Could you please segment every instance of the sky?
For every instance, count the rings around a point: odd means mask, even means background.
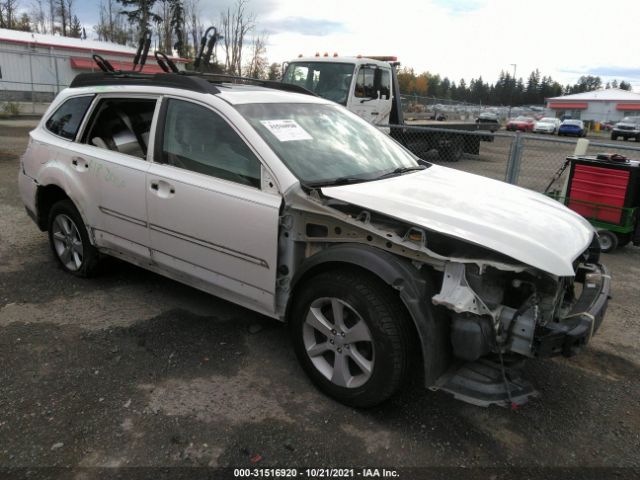
[[[401,0],[248,0],[248,9],[256,14],[258,32],[268,33],[267,55],[270,62],[283,62],[299,56],[338,52],[340,56],[365,55],[396,55],[402,65],[414,68],[417,73],[428,71],[453,80],[477,78],[493,83],[503,70],[513,73],[515,63],[516,77],[526,77],[536,68],[563,84],[575,83],[581,75],[599,75],[605,82],[614,79],[629,81],[636,92],[640,92],[640,39],[637,28],[640,23],[640,2],[636,0],[597,1],[592,0]],[[216,23],[222,10],[231,4],[233,0],[200,0],[201,18],[205,25]],[[98,0],[78,2],[78,15],[84,24],[90,25],[97,20]]]

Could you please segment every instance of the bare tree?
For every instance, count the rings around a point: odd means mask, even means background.
[[[57,0],[48,0],[49,8],[49,20],[50,24],[49,33],[54,34],[55,30],[56,8]]]
[[[17,0],[5,0],[0,2],[0,28],[15,29],[17,25],[18,21],[16,17],[17,9]]]
[[[202,24],[199,20],[201,16],[200,0],[186,0],[185,3],[186,31],[188,32],[187,39],[191,37],[193,47],[192,56],[196,54],[200,40],[204,32]]]
[[[266,56],[266,44],[268,40],[268,36],[263,32],[262,34],[253,36],[251,43],[250,59],[245,68],[245,75],[250,77],[262,79],[267,77],[268,62]]]
[[[126,44],[133,35],[130,31],[132,26],[127,25],[125,18],[119,14],[116,8],[115,0],[103,0],[100,5],[99,10],[99,23],[93,27],[98,36],[98,39],[102,41],[108,41],[120,44]]]
[[[234,5],[221,14],[221,33],[224,37],[223,44],[225,55],[225,70],[231,74],[241,74],[242,68],[242,58],[244,43],[247,34],[253,30],[255,26],[255,14],[246,11],[247,4],[247,0],[236,0]]]
[[[67,27],[68,23],[67,18],[67,9],[65,0],[57,0],[57,4],[56,9],[57,13],[60,17],[61,21],[61,32],[62,36],[67,36]]]
[[[165,52],[166,54],[171,55],[172,51],[172,30],[170,22],[171,18],[171,4],[170,0],[157,0],[156,4],[155,13],[161,20],[156,22],[156,33],[158,37],[158,49]]]
[[[43,0],[34,0],[31,5],[30,9],[33,26],[35,31],[39,33],[47,33],[47,20],[44,9],[44,5]]]

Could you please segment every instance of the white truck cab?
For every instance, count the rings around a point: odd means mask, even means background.
[[[343,105],[370,123],[378,125],[389,125],[393,101],[392,62],[396,62],[396,57],[331,57],[318,55],[314,57],[300,57],[288,63],[283,76],[283,82],[303,87],[322,97]]]

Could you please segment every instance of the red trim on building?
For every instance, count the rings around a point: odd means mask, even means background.
[[[616,110],[629,111],[634,110],[632,111],[639,110],[640,110],[640,103],[618,103],[616,106]]]
[[[549,108],[554,109],[587,109],[588,107],[588,103],[580,103],[560,102],[550,102],[549,104]]]
[[[82,52],[91,52],[101,54],[117,55],[120,56],[134,57],[136,53],[123,51],[104,49],[100,49],[84,47],[65,45],[40,42],[4,38],[0,37],[0,42],[5,42],[24,45],[31,45],[35,47],[50,47],[58,49],[68,50]],[[185,63],[189,62],[189,59],[187,59],[176,57],[168,57],[175,61]]]
[[[70,57],[70,64],[71,68],[79,70],[87,70],[98,71],[99,69],[93,60],[93,59],[85,57]],[[133,62],[129,62],[107,59],[115,69],[126,70],[133,70]],[[163,70],[156,64],[145,64],[142,71],[144,73],[163,73]]]

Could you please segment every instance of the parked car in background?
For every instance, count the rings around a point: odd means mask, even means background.
[[[558,133],[559,136],[569,136],[586,137],[586,128],[584,122],[581,120],[570,119],[562,122],[559,128]]]
[[[519,116],[509,120],[506,126],[506,130],[511,131],[518,131],[529,132],[533,131],[533,129],[535,122],[535,118],[528,116]]]
[[[611,121],[606,121],[608,122],[601,123],[601,130],[605,131],[609,131],[613,130],[614,126],[615,126],[615,122]]]
[[[493,132],[497,131],[500,127],[498,115],[494,113],[490,112],[481,112],[476,119],[476,123],[479,124],[487,125],[489,130]]]
[[[640,116],[630,116],[624,118],[614,126],[611,132],[611,139],[616,140],[621,136],[624,140],[628,140],[630,138],[634,138],[636,142],[640,142]]]
[[[550,117],[543,117],[535,123],[533,130],[534,133],[542,133],[553,134],[557,133],[561,123],[558,118]]]

